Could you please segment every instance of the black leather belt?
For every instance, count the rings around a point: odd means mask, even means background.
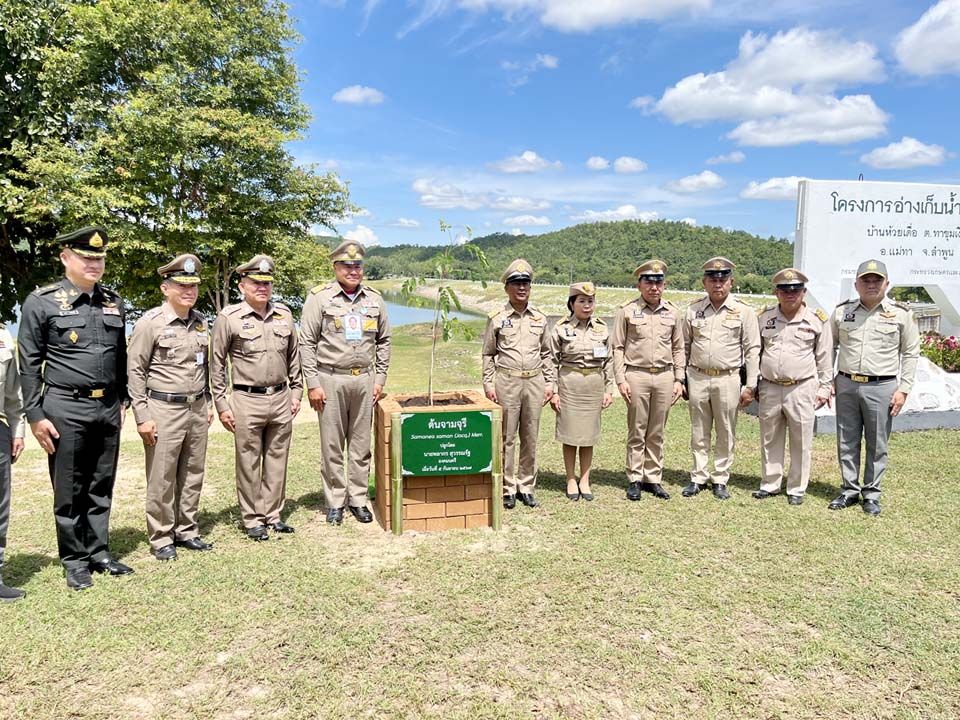
[[[858,383],[867,383],[887,381],[896,379],[896,375],[881,376],[865,375],[840,371],[839,374],[844,376]]]
[[[205,395],[203,393],[189,394],[179,394],[156,391],[148,389],[146,394],[152,399],[173,403],[192,403]]]
[[[253,394],[270,395],[283,391],[287,386],[287,382],[284,382],[277,385],[264,387],[235,384],[231,387],[235,390]]]
[[[108,386],[100,388],[73,388],[46,383],[47,387],[56,389],[71,394],[74,399],[101,399],[115,394],[115,386]]]

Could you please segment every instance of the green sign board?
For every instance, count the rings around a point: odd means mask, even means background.
[[[401,415],[401,446],[402,472],[404,476],[456,475],[492,472],[492,411],[465,411],[461,412],[434,412],[406,413]]]

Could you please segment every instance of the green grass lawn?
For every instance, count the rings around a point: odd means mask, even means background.
[[[832,437],[815,439],[813,479],[806,504],[789,508],[784,497],[758,502],[748,496],[759,484],[757,419],[742,415],[731,500],[722,504],[707,493],[686,500],[679,495],[689,464],[689,420],[683,403],[670,416],[665,454],[670,502],[624,500],[625,408],[620,401],[606,413],[595,465],[595,502],[569,503],[550,409],[541,426],[539,497],[543,507],[505,512],[503,531],[478,530],[396,537],[350,519],[339,529],[323,523],[316,422],[296,425],[290,466],[287,509],[297,534],[255,545],[238,531],[231,436],[212,433],[201,525],[216,550],[161,564],[151,558],[145,536],[143,452],[136,440],[123,444],[112,524],[112,550],[137,573],[125,578],[96,577],[93,590],[67,592],[57,560],[50,489],[43,454],[30,450],[15,467],[7,579],[29,591],[26,601],[0,607],[0,718],[533,718],[945,718],[960,718],[960,495],[956,492],[959,433],[942,431],[894,435],[880,518],[869,518],[855,507],[836,514],[825,509],[839,482]],[[389,391],[426,389],[424,333],[397,331]],[[456,342],[441,349],[439,387],[477,387],[478,343]]]

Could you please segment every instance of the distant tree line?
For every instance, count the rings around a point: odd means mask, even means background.
[[[784,238],[763,238],[744,232],[708,226],[693,226],[681,222],[659,221],[655,222],[621,221],[578,225],[535,236],[499,233],[477,238],[471,242],[483,250],[491,266],[487,279],[497,281],[502,270],[515,258],[523,257],[533,265],[536,282],[561,284],[588,279],[604,286],[631,286],[635,284],[632,270],[644,260],[656,257],[668,264],[668,284],[675,289],[701,289],[702,264],[711,257],[722,254],[736,264],[735,283],[740,292],[772,292],[770,278],[777,270],[793,265],[793,245]],[[430,275],[440,247],[401,245],[370,248],[367,255],[367,277]],[[460,263],[475,270],[466,249],[455,249]]]

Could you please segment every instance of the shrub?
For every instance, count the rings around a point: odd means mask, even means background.
[[[953,335],[947,337],[934,333],[928,333],[923,336],[921,344],[921,354],[948,372],[960,372],[960,341]]]

